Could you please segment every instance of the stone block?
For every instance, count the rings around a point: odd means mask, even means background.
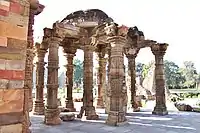
[[[24,49],[26,49],[27,41],[26,40],[22,40],[11,38],[7,38],[7,47],[10,48]]]
[[[8,7],[10,6],[10,2],[6,0],[1,0],[0,2],[0,6],[1,5]]]
[[[9,14],[9,12],[5,10],[0,9],[0,16],[8,16]]]
[[[20,3],[16,2],[10,2],[10,12],[15,12],[13,13],[21,14],[24,10],[24,5],[23,7]]]
[[[8,83],[8,88],[23,88],[24,86],[24,80],[10,80]]]
[[[5,70],[5,60],[4,59],[0,59],[0,68],[1,70]]]
[[[8,15],[9,16],[3,17],[4,16],[0,17],[0,21],[2,21],[10,23],[21,26],[28,26],[28,23],[29,17],[25,17],[20,15],[21,14],[12,13],[14,12],[9,12]]]
[[[0,70],[0,79],[11,79],[12,77],[12,71],[6,70]]]
[[[0,46],[7,47],[7,37],[1,37],[0,35]]]
[[[11,53],[0,53],[0,59],[11,60],[24,60],[25,58],[25,56],[21,54]]]
[[[4,79],[0,79],[0,89],[4,89],[8,88],[8,86],[9,80]]]
[[[11,23],[7,23],[7,22],[0,21],[0,30],[1,28],[0,32],[0,36],[13,38],[23,40],[27,40],[27,35],[28,27],[26,26],[17,26]]]
[[[24,94],[24,90],[22,89],[4,89],[3,93],[3,97],[0,103],[0,115],[2,114],[14,112],[22,112],[23,110]]]
[[[1,126],[0,129],[0,133],[22,133],[22,128],[23,128],[22,124],[12,124],[14,125],[9,125]]]
[[[0,3],[0,9],[2,10],[9,11],[9,6],[1,5]],[[1,1],[0,0],[0,2],[1,2]]]
[[[23,80],[25,76],[25,72],[23,71],[13,71],[12,75],[12,79],[15,80]]]
[[[61,118],[61,120],[66,121],[73,121],[75,118],[75,114],[73,113],[70,113],[63,115],[59,118]]]
[[[25,68],[25,60],[6,60],[5,63],[5,69],[8,70],[24,70]]]
[[[24,71],[20,71],[10,70],[0,70],[0,79],[4,79],[15,80],[23,80],[25,75]]]

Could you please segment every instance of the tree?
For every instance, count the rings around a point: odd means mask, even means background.
[[[74,78],[73,79],[77,86],[79,86],[81,84],[83,77],[83,62],[81,60],[77,59],[75,59],[74,62],[75,67],[74,68]]]
[[[186,81],[184,82],[184,86],[188,88],[194,88],[196,86],[198,78],[198,75],[195,67],[193,62],[191,61],[184,61],[184,66],[181,70],[182,75],[185,77]]]
[[[180,71],[180,70],[179,66],[174,63],[175,62],[165,60],[164,63],[164,68],[166,83],[170,90],[171,89],[176,89],[174,88],[178,89],[183,87],[183,83],[185,82],[185,78],[182,75]]]

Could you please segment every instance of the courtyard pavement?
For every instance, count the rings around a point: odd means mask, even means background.
[[[140,112],[133,112],[135,113],[129,112],[127,114],[128,124],[122,126],[116,127],[106,125],[105,122],[107,115],[103,113],[105,111],[96,109],[100,117],[100,119],[95,121],[96,120],[85,120],[75,119],[74,121],[68,122],[64,122],[63,121],[61,125],[53,126],[48,126],[44,124],[43,125],[44,116],[39,116],[31,115],[31,119],[32,125],[30,129],[32,130],[32,133],[200,133],[200,113],[190,112],[169,111],[169,115],[164,116],[160,116],[152,115],[151,113],[151,109],[147,108],[143,108]],[[78,112],[74,113],[77,114]]]

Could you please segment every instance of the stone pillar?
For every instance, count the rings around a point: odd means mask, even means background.
[[[110,66],[111,62],[110,63],[111,50],[109,46],[108,51],[108,59],[107,74],[107,82],[105,92],[105,113],[108,114],[110,109],[110,78],[109,74],[110,70]]]
[[[105,54],[101,52],[99,52],[98,59],[99,63],[98,74],[98,93],[97,102],[97,106],[95,107],[100,108],[104,108],[104,104],[103,97],[104,94],[102,93],[105,91],[106,73],[106,68],[107,60],[104,58]]]
[[[73,90],[73,78],[74,70],[73,59],[75,55],[75,53],[73,54],[68,53],[66,54],[67,58],[66,73],[66,85],[67,89],[66,94],[66,99],[65,104],[66,102],[66,107],[65,111],[74,112],[77,110],[74,108],[73,97],[72,95],[74,93],[72,92]]]
[[[152,114],[159,115],[167,115],[168,113],[166,105],[165,90],[165,86],[164,69],[163,58],[167,49],[168,44],[155,44],[151,46],[152,53],[155,55],[155,79],[156,95],[156,106],[155,106],[153,111]]]
[[[59,116],[60,112],[59,108],[58,107],[57,97],[58,89],[58,73],[59,65],[58,67],[59,61],[58,50],[60,41],[62,41],[58,38],[56,37],[52,37],[50,38],[49,47],[48,64],[48,71],[47,88],[47,105],[45,111],[45,118],[44,123],[48,125],[54,125],[61,124],[61,120]]]
[[[81,118],[85,110],[86,119],[91,120],[95,120],[99,118],[95,111],[95,107],[93,105],[93,56],[94,46],[90,45],[85,45],[84,48],[84,77],[83,81],[84,85],[83,86],[84,90],[83,95],[83,106],[81,108],[80,114],[76,117]]]
[[[47,62],[44,62],[45,55],[47,51],[46,49],[40,48],[40,45],[38,49],[37,47],[37,52],[38,62],[36,64],[36,96],[34,108],[34,114],[37,115],[44,115],[44,97],[43,99],[44,92],[43,94],[44,90],[44,73],[45,69],[44,67],[46,63]]]
[[[128,75],[130,76],[131,80],[131,87],[130,85],[131,89],[130,87],[131,93],[131,102],[132,108],[134,112],[136,111],[140,111],[140,109],[137,104],[136,97],[136,75],[135,66],[136,68],[135,64],[135,60],[138,52],[138,49],[137,51],[133,51],[135,52],[133,53],[126,54],[126,56],[128,59]]]
[[[126,100],[126,90],[124,90],[123,79],[124,81],[124,65],[123,46],[125,45],[126,41],[127,40],[123,37],[119,36],[115,36],[113,37],[109,37],[108,40],[111,44],[110,68],[109,74],[110,78],[110,108],[106,122],[106,124],[111,125],[117,126],[122,124],[126,122],[127,120],[125,116],[124,106],[124,100]]]

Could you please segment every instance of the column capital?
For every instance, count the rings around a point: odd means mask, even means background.
[[[151,46],[151,50],[154,55],[157,56],[164,56],[168,46],[169,45],[165,43],[162,43],[158,44],[154,44]]]
[[[113,37],[108,37],[107,40],[109,43],[110,41],[111,47],[114,47],[115,44],[118,44],[125,45],[127,42],[126,38],[121,36],[111,36]]]
[[[130,59],[135,59],[136,58],[138,53],[140,49],[136,48],[126,48],[124,51],[127,58]]]
[[[96,48],[92,45],[84,45],[84,52],[85,50],[90,51],[94,51],[95,49]]]

